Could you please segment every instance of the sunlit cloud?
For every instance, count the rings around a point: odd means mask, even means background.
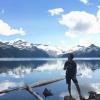
[[[65,32],[66,36],[68,36],[72,38],[72,37],[76,37],[75,38],[80,35],[82,35],[80,34],[84,35],[88,34],[93,35],[97,33],[100,33],[100,23],[98,19],[100,18],[99,15],[99,11],[98,9],[97,16],[94,15],[86,12],[84,11],[72,11],[66,14],[62,15],[61,20],[60,18],[59,23],[67,28],[67,32]]]
[[[51,16],[58,15],[64,12],[64,9],[62,8],[58,8],[54,9],[51,9],[47,11],[51,14]]]
[[[80,38],[79,41],[79,45],[86,46],[90,46],[88,45],[92,44],[91,40],[87,38]]]
[[[76,38],[78,36],[74,33],[76,32],[67,31],[69,32],[65,32],[65,36],[73,38]]]
[[[25,30],[24,32],[23,28],[18,28],[20,29],[14,28],[13,28],[7,23],[0,19],[0,35],[9,36],[18,34],[21,35],[25,35]]]
[[[96,7],[100,9],[100,5],[99,5]]]
[[[97,18],[100,23],[100,7],[97,13]]]

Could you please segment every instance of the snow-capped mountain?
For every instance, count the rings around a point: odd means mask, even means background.
[[[36,48],[40,49],[46,52],[49,56],[53,57],[57,57],[57,56],[66,52],[67,51],[65,51],[59,47],[57,47],[49,45],[38,44],[34,44],[29,42],[27,42],[23,40],[19,40],[15,41],[12,41],[7,44],[11,45],[15,47],[23,50],[23,49],[27,49],[34,50]]]
[[[26,57],[31,57],[35,55],[35,57],[57,57],[61,54],[63,54],[67,51],[65,51],[59,47],[47,45],[39,44],[35,44],[28,42],[24,40],[14,40],[16,41],[12,41],[8,42],[9,41],[4,42],[0,42],[1,51],[3,52],[4,51],[4,54],[5,56],[8,55],[8,54],[14,56],[12,57],[17,57],[15,55],[18,55],[19,58],[21,55],[21,57],[25,57],[26,54]],[[6,48],[10,48],[8,49],[10,50],[7,49],[7,52],[11,52],[7,54],[6,53]],[[3,49],[2,51],[2,47],[4,49],[5,47],[5,51]],[[3,56],[1,52],[1,58]],[[14,50],[15,51],[12,50],[13,48]],[[16,54],[15,53],[16,50]],[[11,53],[12,51],[12,55]],[[14,54],[13,53],[14,51]]]
[[[53,57],[57,57],[57,56],[66,52],[67,51],[65,51],[59,47],[54,46],[56,47],[48,45],[41,45],[43,44],[35,45],[37,44],[33,45],[36,46],[36,47],[45,51],[51,56]]]
[[[79,58],[79,56],[86,57],[99,57],[100,55],[100,47],[96,46],[93,44],[89,45],[91,46],[86,47],[82,47],[81,49],[74,51],[74,55],[75,53],[77,57],[78,56]]]
[[[25,40],[19,40],[15,41],[11,41],[7,43],[10,45],[12,45],[17,48],[22,49],[29,49],[33,48],[31,49],[35,48],[32,43],[24,41]]]
[[[12,42],[0,42],[0,55],[1,59],[3,57],[16,57],[20,58],[21,56],[21,58],[26,57],[50,57],[45,51],[36,47],[31,43],[30,43],[20,40]]]
[[[68,51],[64,50],[63,48],[49,45],[38,44],[34,44],[23,40],[15,40],[17,41],[6,42],[8,41],[4,42],[0,42],[0,57],[67,57],[67,54],[70,52],[74,53],[76,57],[100,57],[100,47],[96,46],[93,44],[89,45],[91,46],[86,47],[78,45],[79,46],[75,47]]]
[[[100,47],[97,46],[93,44],[91,44],[91,45],[87,47],[83,46],[79,46],[79,45],[75,48],[74,49],[72,52],[76,57],[100,57]],[[66,57],[67,55],[68,54],[64,54],[63,56],[62,54],[62,57]]]

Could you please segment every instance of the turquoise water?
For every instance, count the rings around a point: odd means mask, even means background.
[[[45,80],[61,77],[65,76],[65,71],[63,71],[63,67],[66,59],[30,59],[26,60],[23,58],[22,60],[20,59],[15,60],[11,59],[10,60],[6,59],[4,61],[4,59],[0,61],[0,91],[4,90],[5,89],[16,87],[20,87],[26,84],[26,83],[29,84],[40,81]],[[83,96],[88,97],[88,92],[92,90],[93,91],[97,91],[95,92],[100,93],[100,59],[89,59],[91,58],[85,59],[77,59],[79,58],[75,59],[77,63],[77,67],[78,71],[77,74],[80,76],[77,76],[82,93]],[[53,94],[53,96],[50,96],[45,99],[48,100],[63,100],[64,96],[68,94],[67,86],[65,80],[64,80],[62,81],[61,81],[51,84],[36,88],[33,88],[33,90],[37,92],[44,98],[45,98],[42,93],[45,88],[47,88],[51,90]],[[17,91],[11,92],[7,94],[1,94],[0,96],[0,100],[23,100],[21,99],[28,100],[35,100],[35,98],[25,90],[21,90]],[[78,95],[75,87],[73,83],[72,84],[72,95],[78,100]]]

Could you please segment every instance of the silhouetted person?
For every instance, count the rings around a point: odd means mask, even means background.
[[[83,97],[82,99],[80,88],[78,84],[77,77],[76,79],[77,67],[76,62],[73,60],[74,56],[71,52],[68,56],[68,61],[66,61],[64,66],[64,70],[66,70],[66,82],[68,85],[68,89],[70,97],[72,98],[71,91],[71,79],[73,81],[77,89],[80,99],[81,100],[83,100]]]

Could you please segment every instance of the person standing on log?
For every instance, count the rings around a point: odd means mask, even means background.
[[[68,61],[65,62],[64,66],[64,70],[66,70],[66,82],[68,85],[68,89],[70,97],[72,98],[71,91],[71,79],[73,81],[77,89],[80,99],[81,100],[83,100],[83,98],[81,94],[80,88],[76,77],[77,71],[77,66],[75,61],[73,60],[74,56],[71,52],[69,55],[68,53]]]

